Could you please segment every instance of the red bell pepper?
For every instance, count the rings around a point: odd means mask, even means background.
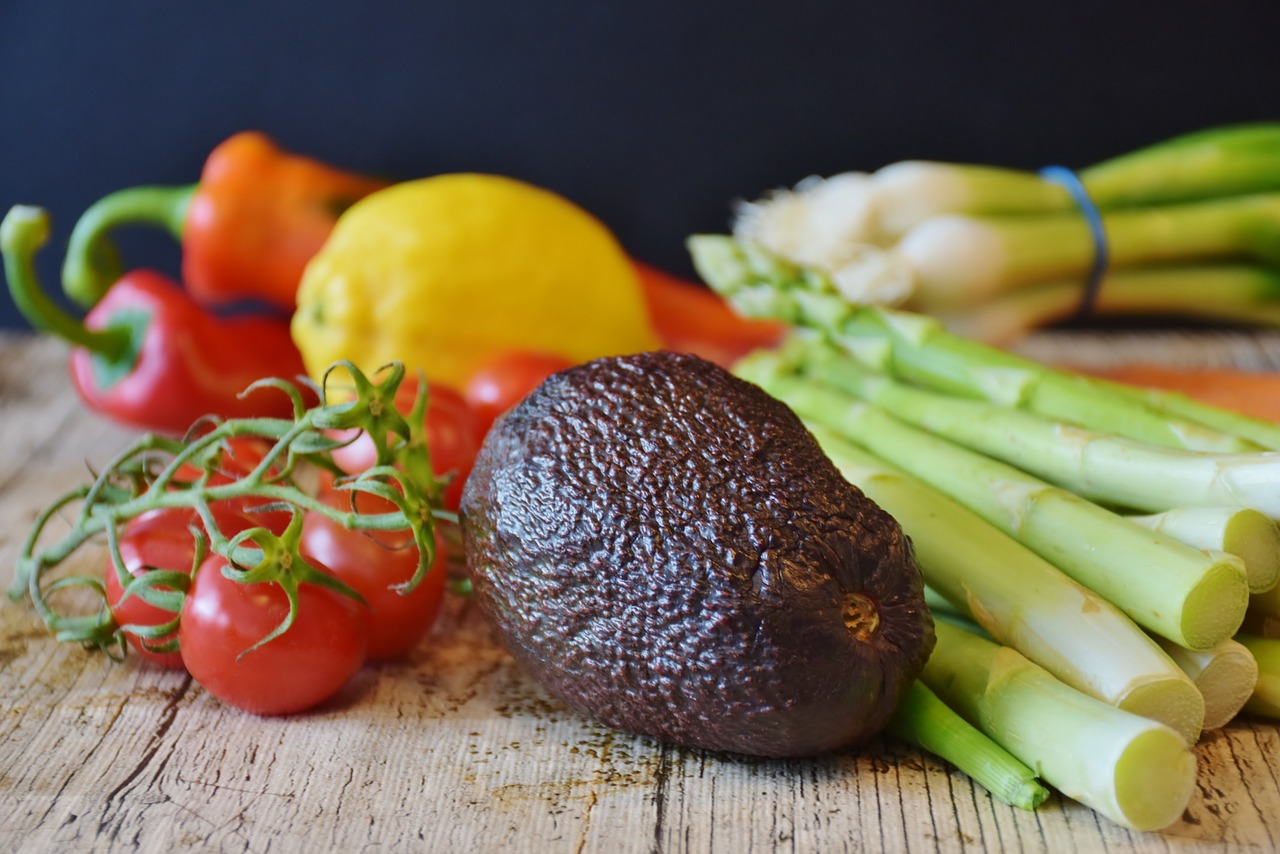
[[[246,131],[236,134],[217,146],[207,158],[198,184],[178,187],[155,186],[130,188],[105,196],[87,209],[73,231],[63,271],[63,287],[69,297],[84,308],[94,304],[121,273],[107,234],[118,225],[142,224],[162,227],[182,243],[182,282],[200,304],[261,303],[290,313],[295,305],[295,294],[305,266],[321,247],[339,215],[360,198],[386,186],[389,182],[343,171],[313,159],[283,151],[261,132]]]
[[[292,402],[279,390],[264,389],[240,396],[251,383],[268,376],[294,377],[306,373],[284,319],[258,316],[220,318],[197,305],[178,284],[156,272],[141,270],[122,276],[82,321],[64,312],[40,289],[34,266],[34,255],[49,237],[48,213],[38,207],[14,206],[0,224],[0,243],[9,290],[17,306],[33,327],[61,337],[73,345],[69,359],[72,382],[84,402],[95,411],[123,425],[173,435],[183,435],[200,417],[210,414],[228,418],[293,416]]]

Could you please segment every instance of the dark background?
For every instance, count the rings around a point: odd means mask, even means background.
[[[52,210],[56,233],[39,266],[52,286],[67,235],[80,212],[101,195],[127,186],[194,182],[209,149],[237,130],[267,131],[283,146],[351,169],[405,178],[465,169],[509,174],[558,191],[598,214],[636,257],[691,275],[682,242],[690,232],[726,230],[732,201],[815,174],[872,169],[900,159],[927,158],[1034,168],[1051,163],[1080,166],[1186,131],[1218,124],[1280,117],[1280,1],[1170,0],[1163,2],[773,2],[589,2],[585,0],[433,2],[72,2],[0,0],[0,204],[37,203]],[[130,234],[121,242],[130,261],[173,270],[177,251],[158,235]],[[0,327],[23,325],[6,293],[0,300]]]

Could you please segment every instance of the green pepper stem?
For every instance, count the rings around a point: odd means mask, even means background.
[[[0,251],[4,258],[4,267],[9,291],[18,309],[34,328],[56,335],[75,345],[111,359],[120,357],[130,345],[130,332],[122,328],[91,330],[52,301],[40,286],[34,262],[35,253],[48,241],[50,226],[48,212],[35,206],[15,205],[0,223]]]
[[[127,224],[142,224],[162,228],[176,239],[181,240],[188,208],[198,184],[179,186],[143,186],[125,189],[107,195],[90,206],[79,219],[71,234],[62,272],[63,290],[72,301],[86,308],[96,304],[123,271],[114,245],[109,239],[109,233],[117,226]]]

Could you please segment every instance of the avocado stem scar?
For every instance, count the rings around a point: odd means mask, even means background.
[[[870,641],[878,629],[879,623],[879,614],[875,602],[863,594],[854,592],[846,595],[842,610],[842,615],[844,623],[854,637],[863,642]]]

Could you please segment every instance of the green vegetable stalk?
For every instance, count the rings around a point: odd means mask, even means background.
[[[1042,776],[1053,787],[1125,827],[1141,831],[1156,830],[1177,822],[1188,804],[1195,787],[1196,759],[1183,738],[1166,725],[1123,711],[1074,690],[1014,650],[982,638],[944,620],[937,621],[938,642],[921,679],[950,706]]]
[[[1234,719],[1254,692],[1259,676],[1258,663],[1247,647],[1232,638],[1209,650],[1197,651],[1188,650],[1162,638],[1156,639],[1169,656],[1194,682],[1205,701],[1204,730],[1219,729]]]
[[[1175,317],[1193,321],[1280,327],[1280,271],[1259,264],[1223,263],[1211,264],[1164,265],[1111,270],[1100,280],[1092,310],[1100,316],[1132,318]],[[962,336],[1000,346],[1011,346],[1036,329],[1072,319],[1078,314],[1085,285],[1084,277],[1046,280],[989,298],[981,303],[935,314],[949,330]]]
[[[1079,170],[1079,177],[1092,202],[1102,210],[1173,203],[1210,198],[1280,190],[1280,123],[1255,123],[1207,129],[1183,135]],[[876,238],[896,240],[919,224],[938,215],[957,213],[985,215],[1020,216],[1073,211],[1077,205],[1064,187],[1027,171],[990,166],[922,161],[905,161],[885,166],[870,176],[877,214]]]
[[[864,369],[828,349],[810,346],[802,370],[863,400],[882,406],[896,417],[983,454],[998,459],[1097,502],[1147,512],[1159,512],[1181,507],[1215,507],[1240,503],[1275,519],[1280,517],[1280,453],[1213,453],[1167,448],[1085,428],[985,401],[963,399],[914,387]],[[1254,590],[1268,589],[1275,579],[1265,579]]]
[[[828,276],[815,269],[796,267],[758,248],[723,236],[701,235],[689,238],[688,246],[701,277],[745,316],[778,318],[815,332],[867,368],[903,381],[960,397],[987,400],[1097,430],[1165,446],[1217,452],[1248,452],[1280,446],[1280,426],[1181,399],[1156,399],[1124,386],[1060,370],[948,332],[937,319],[911,313],[851,303]],[[1275,445],[1254,440],[1273,436]]]
[[[927,686],[917,680],[910,688],[900,702],[888,726],[889,733],[950,762],[1004,803],[1026,810],[1034,810],[1047,799],[1050,792],[1038,782],[1032,770],[942,702]]]
[[[1275,520],[1252,508],[1236,506],[1205,506],[1201,507],[1178,507],[1152,514],[1127,516],[1130,521],[1196,548],[1224,552],[1238,557],[1244,565],[1251,593],[1256,595],[1274,589],[1280,581],[1280,529]]]
[[[913,228],[894,248],[913,271],[915,287],[909,305],[916,310],[927,312],[954,310],[1036,283],[1071,277],[1085,278],[1094,262],[1095,246],[1088,222],[1076,212],[1017,218],[952,214],[933,218]],[[1104,212],[1102,217],[1113,269],[1135,269],[1143,266],[1237,260],[1273,265],[1280,260],[1280,194],[1265,194]]]
[[[739,205],[733,228],[735,238],[828,274],[853,303],[902,307],[943,317],[949,325],[981,340],[1008,342],[1031,328],[1081,310],[1086,284],[1102,268],[1105,277],[1088,305],[1095,314],[1135,313],[1209,315],[1252,324],[1280,324],[1280,293],[1268,271],[1280,257],[1280,122],[1217,128],[1185,135],[1072,173],[1060,166],[1037,173],[994,166],[917,161],[896,162],[871,173],[847,172],[828,178],[809,177],[793,190],[774,191],[760,200]],[[1208,274],[1214,269],[1225,270],[1222,283]],[[1198,271],[1182,277],[1183,267]]]
[[[1117,707],[1165,723],[1192,743],[1198,738],[1205,713],[1203,697],[1186,673],[1144,632],[1112,604],[1069,577],[1035,553],[928,485],[899,471],[821,426],[810,425],[811,432],[845,477],[898,520],[912,540],[928,589],[945,597],[948,608],[972,620],[996,640],[1022,653],[1074,688]]]
[[[1240,627],[1249,600],[1244,567],[1237,558],[1223,554],[1207,554],[1141,527],[1064,489],[1054,487],[1022,471],[932,435],[827,386],[777,370],[777,356],[763,352],[738,365],[737,371],[789,404],[803,418],[825,426],[912,475],[918,477],[1032,549],[1074,579],[1116,605],[1138,624],[1191,649],[1207,649],[1230,637]]]

